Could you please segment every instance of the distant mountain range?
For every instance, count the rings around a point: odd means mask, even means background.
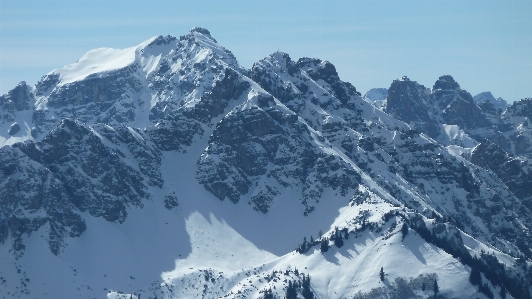
[[[75,63],[49,72],[34,87],[22,82],[0,99],[0,298],[440,298],[530,298],[532,278],[532,217],[531,134],[532,99],[527,98],[509,105],[486,92],[473,97],[449,75],[441,76],[430,89],[406,77],[393,81],[390,87],[369,90],[363,97],[353,84],[341,80],[331,62],[312,58],[293,59],[286,53],[276,52],[255,63],[251,69],[243,68],[231,52],[218,44],[207,29],[196,27],[183,37],[157,36],[126,50],[104,48],[91,50]]]

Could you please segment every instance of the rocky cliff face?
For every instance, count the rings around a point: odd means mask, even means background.
[[[447,124],[452,124],[457,125],[463,129],[476,139],[484,138],[486,133],[483,130],[489,129],[492,124],[488,120],[479,107],[475,103],[472,96],[466,91],[460,88],[459,84],[450,76],[446,75],[439,78],[433,86],[431,95],[434,101],[437,105],[437,110],[441,112],[442,119]]]
[[[390,88],[387,103],[386,112],[406,122],[440,142],[446,140],[442,138],[446,133],[441,125],[457,125],[466,132],[473,138],[477,140],[486,138],[490,134],[494,134],[494,130],[493,125],[474,101],[471,95],[466,91],[460,88],[459,84],[450,76],[446,75],[439,78],[435,83],[432,89],[428,89],[414,81],[411,81],[405,77],[401,80],[395,80]]]
[[[31,110],[34,102],[34,96],[32,92],[30,87],[23,81],[17,86],[6,94],[1,96],[0,97],[0,106],[3,113],[1,117],[3,123],[15,121],[16,115],[20,112],[27,110]]]
[[[499,126],[500,130],[507,141],[507,142],[500,147],[517,156],[523,156],[528,158],[532,158],[531,146],[532,138],[532,131],[530,125],[530,120],[532,116],[531,110],[532,104],[532,99],[526,98],[515,102],[502,113]]]
[[[19,237],[24,234],[29,235],[45,224],[49,224],[49,244],[53,252],[58,254],[66,237],[79,236],[85,229],[85,223],[78,213],[87,211],[91,216],[102,217],[108,221],[123,222],[127,216],[127,206],[143,207],[143,200],[151,199],[148,190],[149,186],[160,187],[163,183],[160,172],[161,155],[157,148],[138,130],[128,127],[111,127],[103,124],[90,127],[76,120],[65,119],[40,142],[17,143],[12,147],[7,146],[0,149],[2,157],[3,171],[0,213],[6,217],[5,222],[9,224],[2,241],[6,240],[7,234],[18,236],[13,245],[14,251],[25,249]]]
[[[532,180],[531,163],[529,159],[522,157],[516,157],[502,150],[501,148],[487,140],[486,140],[473,149],[470,160],[471,162],[479,166],[492,171],[501,179],[516,196],[520,198],[525,205],[530,209],[532,209],[532,187],[531,189]]]
[[[388,91],[386,112],[409,124],[433,138],[436,138],[442,134],[438,120],[438,114],[434,115],[434,103],[431,97],[429,97],[429,90],[404,76],[401,80],[394,80]]]
[[[282,190],[288,188],[296,188],[301,190],[301,201],[305,208],[305,214],[312,212],[315,206],[322,198],[323,188],[331,188],[345,195],[357,188],[360,176],[350,167],[349,163],[340,157],[326,152],[322,147],[329,147],[325,139],[306,125],[292,112],[268,95],[259,95],[237,107],[219,123],[210,138],[209,145],[198,162],[198,180],[211,192],[220,199],[228,198],[235,203],[239,201],[240,197],[249,193],[254,189],[249,200],[254,208],[266,213],[275,198],[282,194]],[[322,143],[321,147],[316,145]]]
[[[11,247],[10,252],[17,258],[23,255],[25,247],[23,238],[45,225],[49,227],[47,240],[51,251],[58,254],[63,246],[65,238],[77,237],[86,230],[86,225],[73,203],[69,201],[65,187],[53,174],[50,170],[28,157],[18,148],[5,147],[0,150],[1,170],[0,213],[1,217],[0,226],[0,244]]]

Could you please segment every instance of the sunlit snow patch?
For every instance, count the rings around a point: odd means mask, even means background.
[[[254,266],[258,264],[267,262],[277,257],[275,255],[263,250],[258,249],[254,244],[244,238],[239,234],[224,221],[220,221],[212,214],[208,215],[208,219],[198,212],[193,212],[186,220],[186,229],[190,237],[192,251],[185,259],[176,261],[176,269],[172,271],[163,273],[162,277],[164,281],[177,278],[184,274],[195,271],[202,268],[211,268],[222,271],[235,271]]]

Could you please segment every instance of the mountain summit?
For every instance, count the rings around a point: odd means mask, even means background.
[[[156,36],[135,47],[124,49],[99,48],[88,52],[75,63],[49,72],[32,88],[23,82],[0,98],[0,298],[106,297],[119,298],[530,298],[532,219],[528,152],[528,98],[497,114],[490,114],[448,74],[439,78],[431,90],[405,77],[393,81],[389,89],[379,89],[379,106],[364,99],[353,84],[341,80],[333,63],[315,58],[292,59],[288,53],[276,52],[256,62],[250,70],[243,68],[231,52],[218,44],[207,29],[195,27],[186,36]]]

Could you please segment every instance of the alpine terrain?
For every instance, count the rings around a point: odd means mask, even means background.
[[[275,52],[246,69],[203,28],[196,27],[183,37],[157,36],[129,49],[102,48],[89,51],[75,63],[50,71],[34,87],[22,82],[0,98],[0,298],[453,298],[530,298],[532,278],[532,99],[524,99],[509,106],[489,93],[473,97],[449,75],[440,76],[429,89],[406,77],[393,81],[388,88],[373,89],[364,96],[350,83],[341,80],[330,61],[312,58],[293,59],[287,53]]]

